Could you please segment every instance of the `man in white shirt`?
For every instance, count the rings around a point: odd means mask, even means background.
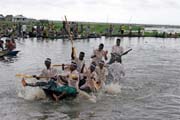
[[[116,41],[116,45],[115,45],[112,47],[111,58],[109,62],[109,64],[111,64],[115,62],[116,61],[120,63],[122,63],[122,60],[121,55],[123,54],[124,50],[122,46],[120,46],[121,40],[122,39],[117,39]]]
[[[100,85],[102,88],[105,84],[106,78],[108,74],[108,70],[104,67],[105,62],[102,60],[98,63],[100,64],[97,66],[95,71],[97,75],[97,80],[100,84]]]
[[[39,82],[33,83],[26,83],[26,82],[23,78],[22,81],[23,86],[30,86],[34,87],[47,85],[49,79],[58,75],[58,71],[54,68],[51,67],[51,60],[52,59],[48,58],[45,60],[45,64],[46,68],[42,70],[41,74],[38,76],[34,75],[32,76],[38,80],[41,78],[45,78],[47,79]]]
[[[96,63],[97,66],[99,63],[103,58],[103,56],[105,60],[109,59],[107,58],[107,54],[108,52],[103,50],[104,46],[105,45],[101,43],[99,46],[99,48],[93,51],[93,55],[90,57],[94,60],[91,61]]]
[[[97,75],[95,71],[96,67],[95,63],[91,63],[90,67],[83,73],[85,74],[83,74],[86,79],[85,80],[85,85],[84,83],[81,87],[80,85],[80,89],[87,92],[91,92],[96,90],[97,89],[94,83],[95,83],[97,79]]]
[[[80,52],[79,54],[79,58],[75,56],[75,52],[74,54],[75,50],[74,49],[76,48],[72,48],[72,54],[71,55],[72,61],[76,63],[77,65],[77,70],[79,73],[83,73],[85,66],[85,59],[84,61],[85,53],[84,52]]]

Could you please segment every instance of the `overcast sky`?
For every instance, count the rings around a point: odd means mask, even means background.
[[[63,20],[65,14],[68,18],[68,20],[77,21],[104,22],[130,23],[134,23],[157,24],[163,24],[180,25],[180,0],[0,0],[0,13],[5,15],[10,14],[16,15],[18,14],[22,14],[27,17],[40,19]]]

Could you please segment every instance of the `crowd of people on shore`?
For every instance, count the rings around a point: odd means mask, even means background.
[[[120,46],[121,40],[117,39],[116,43],[117,44],[112,47],[111,57],[110,62],[104,62],[108,60],[107,56],[108,52],[104,50],[104,44],[100,43],[99,48],[93,51],[93,55],[91,57],[92,61],[89,66],[85,63],[84,56],[85,58],[85,53],[81,51],[79,54],[79,57],[76,56],[74,47],[72,47],[71,62],[70,64],[61,64],[63,72],[59,74],[56,68],[54,68],[51,64],[51,59],[47,58],[44,63],[45,63],[46,68],[42,70],[41,74],[37,76],[36,74],[32,76],[38,80],[42,78],[44,78],[47,80],[43,80],[33,83],[28,83],[23,77],[22,82],[22,86],[40,87],[46,92],[44,93],[49,93],[50,90],[51,92],[51,97],[55,100],[57,101],[66,97],[72,96],[76,96],[79,92],[80,91],[84,91],[88,93],[90,92],[94,92],[98,91],[104,87],[105,85],[106,78],[108,74],[107,65],[115,62],[122,63],[121,56],[124,52],[124,48]]]
[[[64,21],[62,21],[62,27],[60,27],[57,28],[54,23],[51,23],[47,21],[48,22],[41,22],[36,24],[38,25],[32,25],[25,23],[20,23],[14,24],[11,26],[1,26],[0,24],[0,36],[9,37],[20,37],[24,38],[29,37],[35,37],[39,38],[40,37],[44,38],[55,37],[68,37],[67,29],[66,26],[66,22]],[[91,32],[90,25],[86,25],[80,24],[77,22],[69,22],[70,31],[72,32],[74,37],[76,38],[83,35],[84,36],[88,36]],[[59,25],[61,26],[61,24]]]

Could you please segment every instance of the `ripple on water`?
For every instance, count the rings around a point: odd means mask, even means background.
[[[64,120],[72,119],[77,120],[120,120],[118,119],[127,120],[176,120],[180,118],[180,101],[179,97],[180,89],[179,90],[180,80],[179,74],[180,70],[180,55],[179,57],[180,49],[180,39],[165,39],[145,38],[141,39],[135,38],[123,38],[122,44],[125,49],[133,48],[133,51],[122,57],[126,75],[124,79],[119,81],[120,82],[121,90],[120,94],[114,95],[101,93],[97,98],[97,103],[79,100],[71,101],[63,101],[59,103],[55,103],[51,101],[41,100],[25,100],[17,97],[17,91],[21,87],[20,78],[14,78],[15,74],[19,73],[34,74],[39,74],[43,66],[45,58],[50,57],[55,64],[70,62],[71,44],[69,40],[53,40],[55,41],[48,40],[26,39],[25,40],[21,39],[17,41],[17,47],[21,51],[16,58],[7,58],[4,60],[0,61],[0,110],[1,108],[0,115],[1,119],[6,120],[12,119],[29,120],[61,119]],[[109,39],[102,38],[100,39],[96,39],[73,41],[78,51],[86,51],[86,59],[88,63],[93,49],[98,47],[98,44],[102,42],[105,44],[105,49],[111,50],[111,46],[115,43],[115,38]]]

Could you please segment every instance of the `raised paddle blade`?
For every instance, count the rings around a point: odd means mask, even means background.
[[[74,46],[73,43],[73,33],[71,33],[70,28],[69,22],[67,21],[67,17],[65,16],[66,27],[67,33],[68,31],[69,39],[70,37],[72,48]]]
[[[133,50],[131,49],[128,50],[121,55],[123,55],[127,54],[129,52]]]
[[[120,55],[116,53],[111,53],[111,55],[118,56],[120,57],[127,54],[129,52],[133,50],[131,49],[130,49],[126,51]]]

